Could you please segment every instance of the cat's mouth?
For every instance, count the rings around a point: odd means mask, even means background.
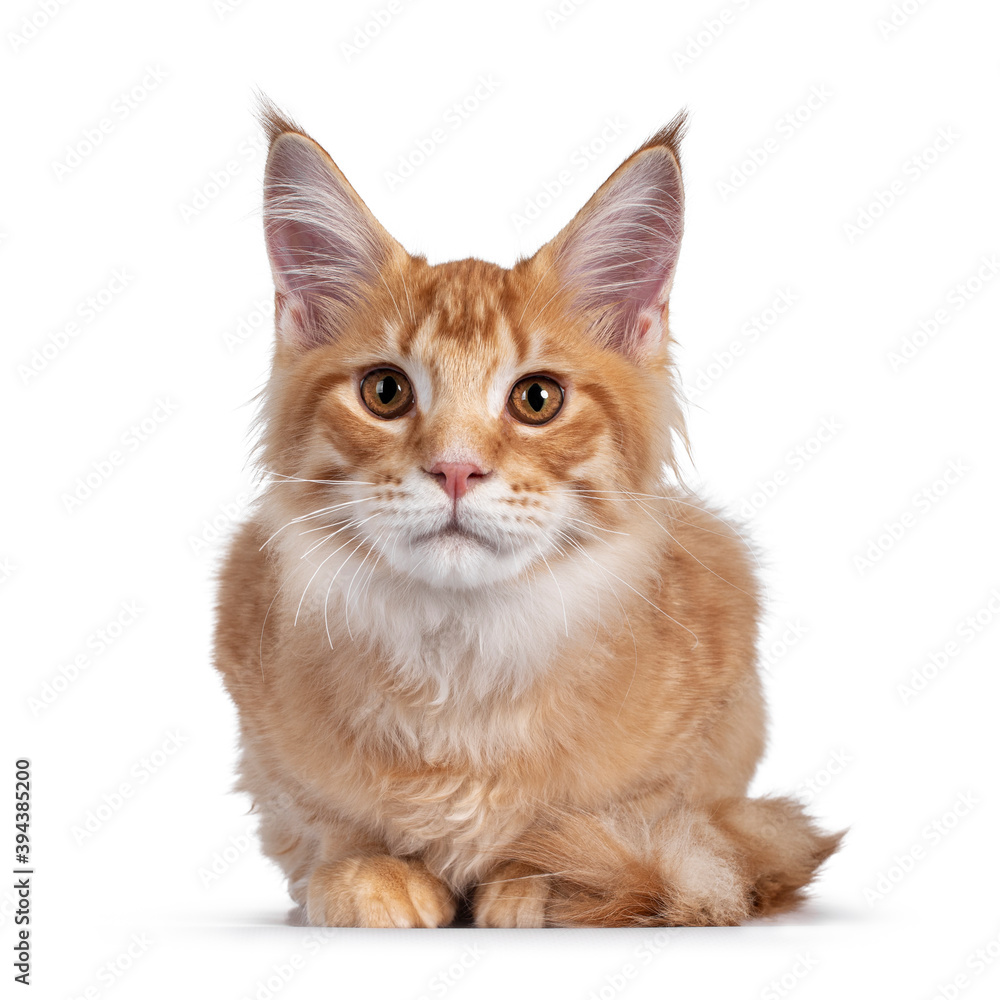
[[[498,550],[495,543],[472,530],[459,524],[456,520],[447,524],[442,528],[419,535],[414,539],[414,543],[422,543],[430,541],[452,541],[460,543],[472,543],[495,552]]]

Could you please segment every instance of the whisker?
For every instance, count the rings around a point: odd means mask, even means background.
[[[336,549],[325,557],[316,568],[306,585],[300,598],[297,608],[293,626],[297,625],[298,619],[302,604],[309,587],[325,563],[334,555],[349,544],[352,538],[350,538]],[[356,527],[372,518],[370,517],[355,525],[351,525]]]
[[[634,664],[633,673],[615,719],[619,718],[637,674],[638,664],[638,647],[630,619],[624,606],[613,586],[609,585],[609,589],[618,604],[627,624],[633,642],[634,654]],[[586,555],[581,545],[573,539],[567,536],[567,541]],[[607,575],[606,569],[595,562],[596,567]],[[600,598],[600,590],[597,588],[598,602]],[[595,644],[596,642],[597,632],[595,631]]]
[[[689,507],[707,515],[722,524],[727,530],[726,532],[715,531],[703,525],[696,524],[692,521],[669,514],[673,519],[702,531],[723,537],[738,539],[744,546],[756,565],[759,572],[763,590],[763,600],[768,601],[768,589],[761,564],[754,548],[738,529],[723,517],[713,512],[700,503],[693,502],[668,494],[653,494],[630,491],[589,489],[585,490],[573,490],[572,494],[606,502],[628,502],[641,504],[641,499],[657,500],[665,503]],[[565,490],[537,491],[548,494],[565,495]],[[744,593],[741,589],[720,577],[725,582]],[[709,567],[705,566],[709,571],[715,573]]]
[[[643,509],[654,523],[667,534],[669,538],[700,565],[713,575],[735,589],[747,596],[753,596],[744,590],[725,578],[705,564],[685,546],[662,524],[655,518],[644,503],[637,501],[641,509]]]
[[[612,541],[597,535],[592,531],[583,528],[573,527],[572,531],[588,536],[595,541],[599,542],[609,547],[615,547]],[[571,537],[568,532],[563,532],[567,537]],[[558,531],[562,531],[562,529],[555,529]]]
[[[380,535],[376,542],[376,557],[368,574],[359,589],[359,594],[355,603],[357,604],[370,587],[376,569],[379,561],[382,557],[382,553],[381,549],[377,548],[378,543],[381,539],[382,535]],[[397,531],[390,537],[394,539],[397,537],[402,529],[397,529]]]
[[[338,568],[331,579],[324,602],[324,620],[327,638],[331,650],[334,648],[330,631],[328,612],[329,610],[329,598],[335,581],[339,573],[358,549],[366,543],[363,538],[355,548],[351,551]]]
[[[349,618],[351,591],[358,574],[364,566],[369,556],[377,551],[376,547],[384,532],[376,538],[374,542],[370,542],[368,550],[365,554],[352,577],[345,595],[344,605],[345,617],[345,624],[347,628],[349,637],[353,643],[353,634],[350,627]],[[377,561],[377,554],[376,558],[373,562],[372,569],[373,572]]]
[[[299,537],[301,537],[307,534],[334,527],[341,522],[333,522],[335,523],[318,526],[313,528],[307,529],[298,533]],[[362,498],[362,499],[344,504],[338,506],[335,510],[357,503],[363,502],[370,498]],[[323,511],[323,513],[332,513],[332,511]]]
[[[323,485],[364,485],[373,486],[378,484],[367,481],[346,480],[342,479],[334,480],[318,480],[286,475],[269,469],[266,475],[279,477],[267,485],[271,485],[288,482],[313,483]]]
[[[334,510],[339,509],[340,504],[329,507],[324,507],[306,514],[295,517],[279,528],[261,545],[258,551],[262,550],[283,530],[291,525],[324,516]]]
[[[663,615],[669,620],[682,629],[692,635],[695,640],[695,644],[692,649],[698,646],[700,641],[696,633],[675,619],[656,605],[624,580],[609,570],[605,567],[601,567],[581,545],[578,550],[587,558],[604,572],[616,579],[653,608]]]
[[[561,601],[564,623],[564,631],[566,638],[569,638],[568,625],[568,619],[564,597],[560,586],[557,579],[540,546],[536,542],[536,547],[539,554],[554,582]]]
[[[312,553],[315,549],[319,548],[332,538],[341,532],[351,527],[355,527],[364,522],[364,521],[349,520],[336,530],[332,532],[313,544],[310,548],[300,555],[300,560],[305,558]],[[326,525],[325,528],[331,528],[336,525]],[[364,520],[370,520],[370,518]]]
[[[607,528],[589,521],[579,518],[566,515],[563,515],[564,519],[573,521],[610,533],[618,534],[627,537],[631,533]]]

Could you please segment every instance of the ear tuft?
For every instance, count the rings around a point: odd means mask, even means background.
[[[280,109],[262,91],[255,91],[256,103],[255,116],[265,135],[269,146],[283,133],[290,132],[306,136],[305,131],[286,114]]]
[[[655,146],[664,147],[670,150],[679,164],[680,160],[680,145],[686,135],[688,124],[686,110],[682,110],[665,126],[648,139],[637,151]]]

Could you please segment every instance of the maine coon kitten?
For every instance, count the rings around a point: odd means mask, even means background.
[[[242,734],[241,783],[260,815],[263,849],[286,872],[290,893],[314,924],[406,927],[447,925],[464,898],[480,926],[729,924],[791,908],[840,838],[818,832],[793,800],[745,797],[764,744],[765,719],[757,673],[758,588],[747,546],[735,529],[691,494],[667,483],[683,425],[672,374],[666,306],[682,230],[681,116],[631,154],[554,240],[509,270],[473,258],[436,265],[410,255],[384,231],[323,148],[268,105],[262,115],[270,140],[264,195],[266,241],[276,288],[276,340],[272,372],[262,399],[260,462],[268,480],[253,517],[238,531],[221,574],[215,660],[239,712]]]

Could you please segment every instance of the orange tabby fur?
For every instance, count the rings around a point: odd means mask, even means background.
[[[434,266],[403,251],[375,221],[324,151],[269,107],[265,119],[272,145],[266,181],[265,218],[275,274],[278,339],[262,409],[261,464],[270,477],[254,513],[234,540],[220,580],[215,662],[239,711],[242,735],[241,784],[260,812],[262,848],[286,873],[291,894],[315,925],[436,926],[449,923],[464,896],[480,926],[729,924],[791,908],[840,837],[821,834],[791,800],[744,797],[764,745],[765,718],[755,661],[760,597],[747,545],[735,529],[693,495],[663,480],[685,431],[673,384],[666,302],[680,231],[679,119],[631,156],[556,240],[510,269],[471,259]],[[485,473],[452,508],[495,542],[495,561],[466,539],[414,540],[410,521],[453,511],[430,471],[440,459],[474,464]],[[633,266],[662,254],[659,277],[635,273],[654,290],[627,308],[616,299],[615,227],[657,230]],[[549,424],[533,427],[512,420],[503,405],[516,378],[544,371],[565,387],[564,407]],[[408,375],[418,403],[400,420],[382,420],[366,409],[357,388],[365,372],[387,365]],[[659,215],[634,219],[650,201]]]

